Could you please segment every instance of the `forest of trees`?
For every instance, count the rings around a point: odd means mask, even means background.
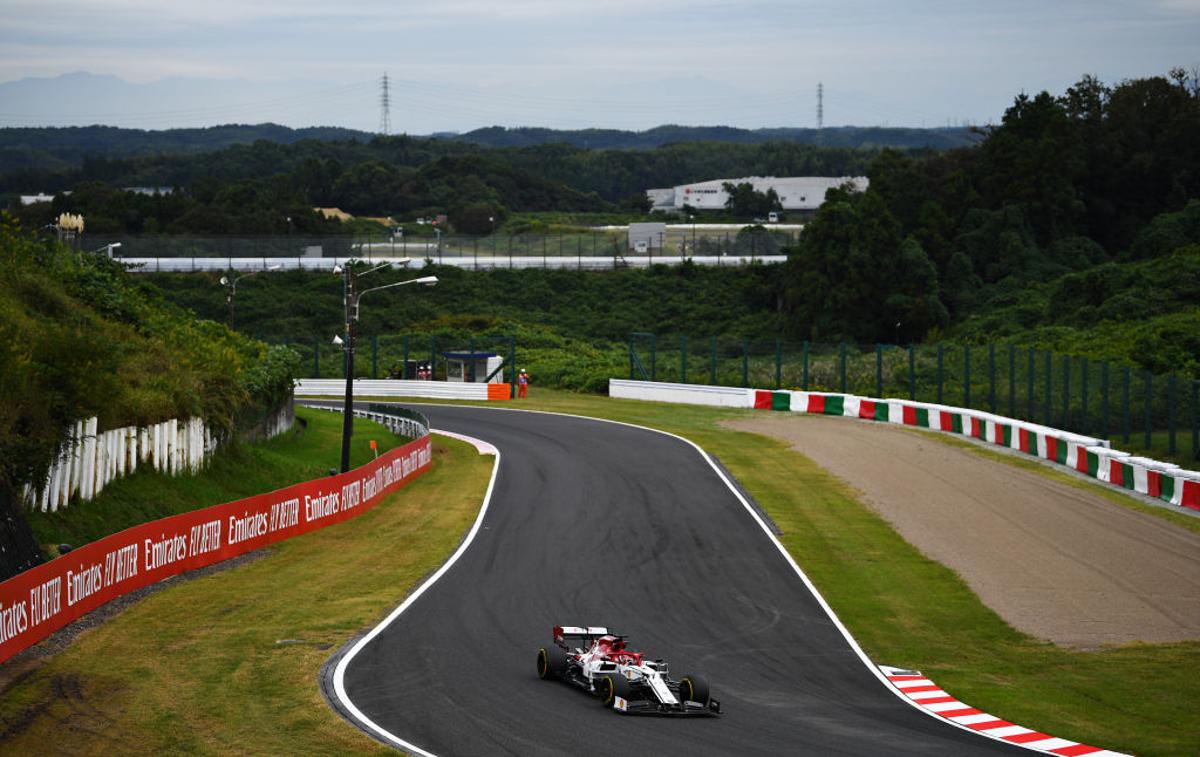
[[[371,143],[376,134],[337,127],[313,127],[296,129],[268,123],[255,125],[229,125],[201,128],[184,128],[155,131],[104,126],[0,128],[0,173],[31,172],[27,177],[61,174],[80,167],[84,160],[92,157],[123,158],[210,153],[237,145],[251,145],[260,141],[288,145],[304,141]],[[783,142],[851,149],[912,148],[948,149],[976,144],[981,138],[980,132],[969,127],[915,128],[841,126],[822,129],[798,128],[741,129],[729,127],[700,127],[665,125],[642,131],[607,129],[560,130],[528,127],[521,128],[487,127],[461,134],[433,135],[429,141],[454,142],[493,148],[518,148],[560,143],[584,149],[652,149],[670,144],[701,142],[740,144]],[[28,192],[52,187],[28,186],[16,188]]]
[[[13,202],[16,194],[37,186],[50,193],[94,183],[112,187],[177,187],[186,199],[201,202],[232,185],[240,185],[239,193],[276,194],[275,217],[289,216],[292,205],[335,206],[357,215],[412,217],[438,212],[453,215],[457,209],[482,202],[497,204],[514,213],[545,210],[594,211],[642,208],[646,189],[706,179],[761,175],[861,176],[877,151],[817,147],[785,142],[760,144],[684,143],[648,150],[591,150],[560,144],[515,148],[490,149],[462,142],[382,136],[367,143],[305,141],[289,144],[261,141],[200,155],[162,155],[138,157],[87,156],[76,169],[60,172],[29,168],[0,176],[0,190]],[[168,214],[157,219],[157,230],[195,231],[192,225],[171,227],[175,217]],[[59,201],[86,215],[96,212],[76,199]],[[144,229],[136,220],[123,227],[134,234]],[[217,233],[240,224],[229,220],[211,231]],[[237,233],[250,233],[264,224],[257,222]],[[133,215],[140,218],[147,208],[139,205]],[[108,206],[121,203],[116,198],[105,201]]]
[[[380,137],[363,142],[308,139],[288,144],[262,140],[201,155],[87,156],[75,169],[43,175],[75,190],[72,196],[19,210],[26,226],[36,228],[63,211],[82,212],[95,233],[334,234],[342,228],[312,211],[313,206],[336,206],[356,214],[408,218],[445,212],[460,230],[483,234],[512,213],[559,211],[589,213],[625,211],[633,218],[645,211],[644,189],[709,178],[760,175],[870,176],[867,191],[832,190],[762,297],[780,310],[783,333],[792,339],[913,340],[949,335],[981,340],[1015,321],[1029,327],[1107,319],[1136,317],[1136,308],[1112,303],[1145,296],[1144,306],[1172,303],[1159,332],[1200,324],[1194,299],[1146,295],[1125,273],[1131,266],[1172,256],[1182,276],[1163,282],[1168,289],[1188,292],[1200,226],[1200,85],[1194,75],[1177,69],[1168,74],[1107,85],[1088,75],[1061,94],[1020,95],[977,145],[942,151],[816,147],[795,142],[680,142],[649,149],[589,149],[559,142],[490,148],[459,139]],[[1052,294],[1072,274],[1092,293],[1083,299]],[[769,199],[736,194],[738,208],[755,215],[773,206]],[[179,187],[167,196],[143,196],[116,189],[131,185]],[[26,168],[0,178],[9,192],[41,169]],[[1001,324],[988,315],[998,313],[1013,319]]]
[[[842,126],[822,128],[775,128],[745,129],[729,127],[696,127],[673,125],[664,125],[644,131],[637,132],[609,129],[557,130],[531,127],[507,128],[496,126],[483,128],[452,137],[457,140],[493,147],[524,147],[542,144],[563,143],[590,149],[649,149],[671,144],[691,142],[718,142],[744,144],[758,144],[768,142],[792,142],[830,147],[869,149],[888,147],[903,149],[923,148],[948,149],[976,144],[981,138],[979,132],[969,127],[921,128]]]
[[[1049,281],[1074,272],[1172,255],[1195,256],[1200,229],[1200,82],[1178,69],[1169,76],[1126,81],[1112,87],[1086,76],[1058,98],[1047,93],[1019,96],[979,147],[917,156],[885,149],[869,168],[870,188],[861,195],[835,189],[807,227],[784,275],[791,331],[806,338],[884,339],[901,323],[901,332],[913,340],[965,321],[974,312],[1021,302]],[[1184,276],[1174,286],[1196,286]],[[1200,355],[1200,336],[1190,340]]]

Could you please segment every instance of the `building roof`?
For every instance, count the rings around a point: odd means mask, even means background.
[[[466,351],[464,352],[443,352],[443,356],[447,359],[456,360],[480,360],[498,356],[498,354],[493,352],[473,351],[475,352]]]

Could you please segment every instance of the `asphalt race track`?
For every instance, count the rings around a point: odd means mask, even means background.
[[[362,713],[401,739],[442,757],[477,755],[921,755],[1032,754],[933,719],[898,699],[866,667],[761,528],[694,448],[675,438],[645,430],[578,418],[478,408],[424,405],[419,408],[438,428],[474,436],[494,444],[503,455],[490,507],[475,541],[447,573],[348,664],[344,689]],[[674,678],[686,672],[704,674],[727,713],[719,719],[619,716],[576,688],[537,679],[534,658],[555,625],[603,625],[630,636],[630,646],[669,661]]]

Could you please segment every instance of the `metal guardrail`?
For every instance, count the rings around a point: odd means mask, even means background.
[[[378,403],[371,403],[366,410],[356,407],[353,412],[354,416],[374,421],[383,425],[393,433],[408,439],[419,439],[429,435],[431,426],[429,419],[419,412],[404,408]],[[341,412],[342,408],[338,406],[305,403],[301,402],[301,406],[334,412]]]

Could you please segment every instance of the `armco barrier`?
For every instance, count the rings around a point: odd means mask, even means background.
[[[1108,441],[1059,430],[986,412],[907,400],[869,398],[843,394],[781,390],[777,391],[613,379],[609,383],[610,396],[618,398],[775,410],[849,417],[918,427],[968,436],[1061,464],[1102,481],[1190,509],[1200,510],[1200,472],[1184,470],[1173,464],[1133,456],[1111,448]],[[721,396],[722,402],[713,401],[714,396]]]
[[[355,470],[251,497],[142,524],[84,546],[0,583],[0,663],[101,605],[130,592],[179,573],[210,565],[273,543],[355,517],[378,503],[383,496],[401,487],[426,470],[432,460],[429,435],[399,447]]]
[[[355,379],[353,389],[354,395],[362,397],[417,397],[422,398],[495,401],[510,399],[511,385],[503,383],[479,383],[386,379]],[[343,396],[345,391],[345,379],[299,379],[294,391],[296,396]]]

